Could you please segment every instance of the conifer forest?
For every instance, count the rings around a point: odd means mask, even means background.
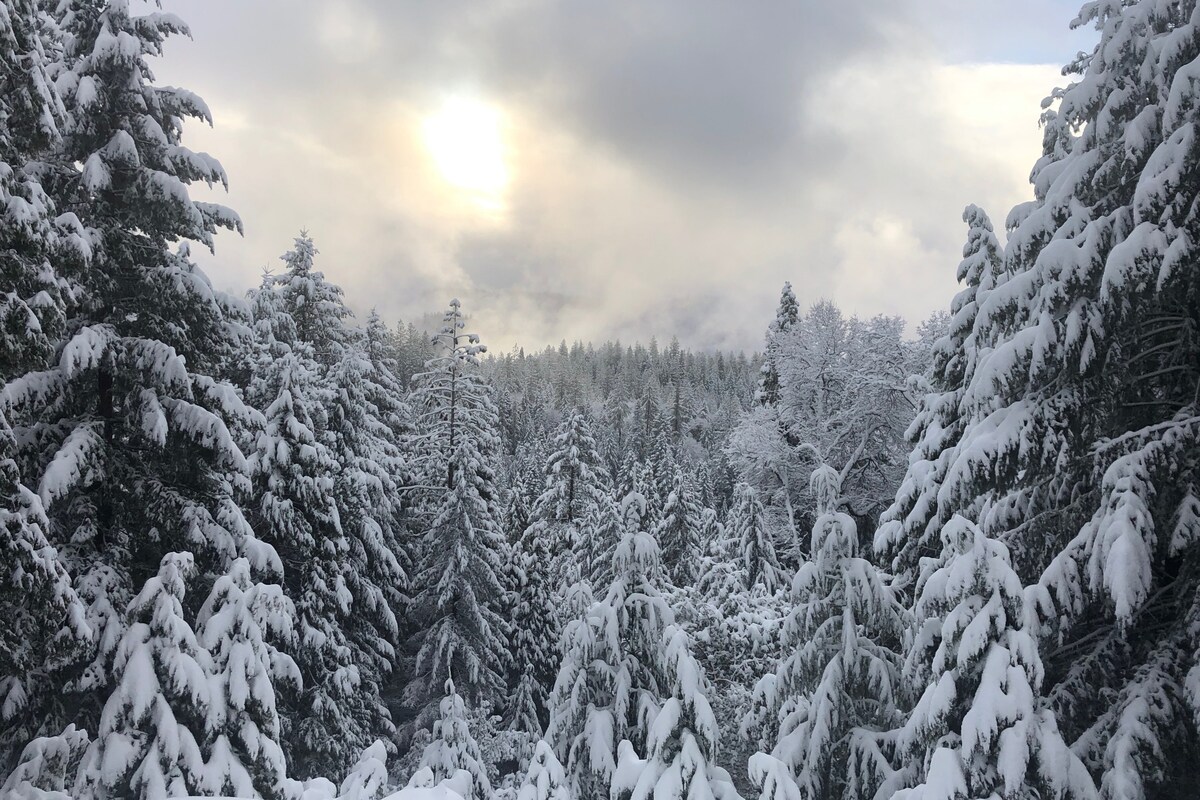
[[[326,800],[1168,800],[1200,797],[1200,5],[1194,0],[1090,0],[1074,23],[1090,37],[1040,111],[1042,154],[1030,167],[1031,199],[1010,209],[964,209],[961,260],[938,266],[959,283],[951,304],[924,320],[853,314],[793,283],[765,288],[779,301],[757,352],[690,348],[678,338],[498,349],[466,304],[448,296],[433,322],[389,320],[339,287],[339,266],[304,229],[277,245],[282,257],[246,295],[219,290],[198,259],[253,223],[255,211],[195,199],[198,190],[230,181],[216,157],[188,148],[188,131],[215,116],[198,95],[155,79],[189,26],[168,8],[132,0],[0,0],[0,795],[6,800],[90,800],[212,797]]]

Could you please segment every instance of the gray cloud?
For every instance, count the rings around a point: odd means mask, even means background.
[[[960,62],[1027,59],[1053,47],[1041,29],[1063,30],[1070,15],[1051,3],[1049,22],[1002,18],[984,2],[912,4],[867,0],[838,3],[596,3],[587,0],[403,3],[363,0],[183,0],[168,5],[192,23],[196,41],[173,44],[159,70],[164,81],[194,88],[210,101],[217,127],[189,132],[189,141],[221,157],[232,177],[231,203],[247,220],[245,240],[222,236],[206,267],[223,287],[248,287],[306,225],[317,239],[325,271],[345,286],[352,305],[410,319],[461,295],[486,338],[535,346],[577,339],[678,337],[689,345],[756,347],[783,279],[792,279],[807,301],[829,296],[856,313],[902,313],[912,320],[949,303],[962,235],[959,213],[966,202],[985,202],[998,220],[1028,193],[1024,178],[1038,150],[1037,102],[1056,81],[1052,68],[976,67]],[[479,215],[441,182],[419,140],[420,121],[450,93],[481,96],[504,110],[512,176],[502,220]],[[1000,34],[1012,40],[1011,51],[995,43]],[[1064,34],[1062,58],[1074,51]]]
[[[490,66],[512,93],[520,97],[531,86],[538,86],[536,98],[546,113],[573,126],[577,135],[669,177],[692,184],[714,179],[742,185],[753,184],[782,165],[790,167],[810,150],[802,146],[808,87],[849,59],[892,47],[881,29],[899,25],[903,4],[879,1],[838,4],[761,3],[751,7],[712,0],[682,4],[616,4],[577,1],[527,5],[499,25]],[[815,152],[803,161],[819,165]]]

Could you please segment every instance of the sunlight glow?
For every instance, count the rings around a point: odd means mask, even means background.
[[[502,212],[509,175],[505,157],[505,147],[502,115],[496,107],[480,101],[461,97],[448,99],[435,114],[425,119],[422,129],[425,145],[444,180],[467,195],[476,205],[489,212]]]

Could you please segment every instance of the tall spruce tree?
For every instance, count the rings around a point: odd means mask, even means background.
[[[957,408],[961,431],[942,471],[909,472],[921,496],[938,500],[906,515],[904,526],[915,531],[957,513],[977,519],[985,535],[1007,545],[1015,571],[1032,589],[1045,670],[1043,692],[1073,750],[1081,755],[1107,798],[1142,798],[1186,792],[1200,745],[1195,726],[1200,700],[1196,669],[1200,542],[1194,521],[1198,463],[1197,387],[1200,383],[1200,274],[1194,268],[1196,213],[1193,200],[1200,185],[1200,158],[1190,143],[1199,114],[1191,65],[1200,53],[1195,3],[1086,3],[1073,25],[1094,27],[1099,43],[1067,66],[1072,83],[1052,93],[1043,116],[1044,148],[1031,174],[1035,199],[1010,211],[1000,279],[978,307],[971,334],[981,344]]]
[[[103,799],[121,797],[151,800],[162,797],[196,795],[209,791],[204,745],[213,702],[210,684],[212,669],[208,651],[202,647],[184,614],[185,581],[194,573],[194,562],[189,553],[173,553],[165,555],[158,575],[148,580],[129,606],[127,626],[114,658],[114,689],[106,701],[96,738],[81,765],[74,791],[77,796]]]
[[[560,604],[557,600],[558,592],[551,567],[550,542],[536,526],[527,528],[513,555],[513,560],[519,562],[519,580],[511,622],[514,677],[510,713],[510,726],[529,735],[532,742],[541,739],[548,720],[547,701],[557,673]]]
[[[536,744],[534,753],[524,781],[517,794],[517,800],[568,800],[571,796],[564,768],[555,755],[551,746],[543,740],[539,740]]]
[[[608,486],[606,471],[588,420],[582,413],[574,412],[566,418],[552,444],[550,454],[545,464],[543,490],[530,511],[530,528],[536,528],[536,536],[548,540],[552,557],[559,564],[569,559],[577,561],[585,575],[590,575],[599,556],[599,532],[592,529],[607,498]]]
[[[494,469],[499,449],[497,413],[490,389],[478,371],[478,355],[486,350],[475,334],[465,334],[460,302],[452,300],[436,342],[441,352],[427,363],[425,371],[414,376],[413,406],[418,424],[414,457],[427,492],[418,511],[427,521],[414,586],[412,612],[418,627],[409,644],[416,651],[413,677],[405,689],[405,703],[414,710],[417,726],[431,725],[441,698],[440,688],[448,675],[473,703],[502,708],[508,659],[506,622],[498,613],[506,600],[498,573],[506,542],[498,523],[498,491]]]
[[[485,763],[478,746],[470,730],[466,706],[462,698],[456,691],[452,679],[445,682],[445,695],[439,705],[439,716],[433,727],[433,738],[424,749],[420,763],[421,767],[430,771],[434,780],[440,781],[455,778],[457,773],[464,772],[469,778],[463,794],[464,800],[491,800],[493,793]]]
[[[253,418],[232,389],[215,378],[236,345],[228,324],[233,303],[217,291],[190,259],[185,239],[211,246],[217,228],[241,228],[237,216],[222,206],[190,200],[190,183],[225,184],[225,174],[215,159],[181,145],[182,125],[189,117],[211,121],[207,108],[191,91],[154,85],[147,59],[162,54],[165,39],[188,30],[174,14],[135,14],[127,3],[66,2],[59,4],[53,26],[26,28],[28,8],[17,19],[24,31],[58,29],[66,32],[49,68],[64,105],[59,139],[37,170],[41,187],[68,229],[57,241],[88,257],[86,262],[57,259],[69,282],[43,275],[48,287],[60,286],[62,320],[40,328],[52,337],[54,358],[21,374],[5,374],[5,412],[18,444],[15,459],[24,485],[35,487],[49,522],[48,532],[86,605],[96,647],[72,664],[43,677],[18,714],[5,721],[8,742],[39,732],[58,732],[69,720],[95,731],[109,690],[109,664],[125,632],[124,608],[168,551],[193,552],[204,582],[223,571],[236,555],[248,556],[256,569],[276,573],[281,566],[271,550],[255,540],[235,501],[235,492],[247,488],[247,463],[230,432]],[[53,313],[55,292],[38,301]],[[38,249],[20,245],[20,252],[39,259]]]
[[[754,489],[745,483],[740,483],[735,487],[734,500],[727,524],[729,534],[736,543],[736,557],[743,563],[747,590],[760,584],[767,593],[772,593],[783,584],[783,577],[776,555],[772,537],[768,529],[765,511]]]
[[[343,623],[352,608],[344,572],[349,549],[334,494],[334,476],[340,466],[321,435],[326,419],[325,391],[311,344],[296,337],[294,318],[287,313],[283,295],[274,290],[269,276],[253,299],[257,341],[252,381],[245,392],[251,401],[264,409],[265,422],[252,457],[256,503],[251,513],[257,529],[281,553],[286,566],[284,587],[295,605],[297,636],[294,656],[303,677],[303,691],[284,706],[284,742],[289,761],[297,765],[299,775],[340,774],[372,739],[367,718],[353,713],[354,700],[360,690],[360,671],[352,658]]]
[[[400,633],[399,617],[407,608],[408,575],[405,568],[409,555],[401,525],[400,487],[404,485],[406,466],[387,411],[374,402],[385,397],[394,380],[369,358],[367,337],[362,331],[347,330],[341,356],[324,378],[331,386],[328,424],[323,436],[339,466],[334,476],[333,492],[348,550],[343,571],[351,598],[350,611],[343,624],[354,662],[359,666],[361,703],[370,720],[367,726],[373,738],[391,742],[395,729],[381,695],[381,688],[395,666]]]
[[[775,318],[768,327],[763,363],[760,369],[759,383],[754,398],[763,405],[776,405],[780,398],[780,379],[778,361],[783,357],[781,353],[783,342],[786,336],[800,321],[800,309],[790,282],[785,282],[781,294]]]
[[[355,707],[356,735],[337,747],[338,771],[349,767],[358,753],[377,739],[391,743],[395,730],[381,691],[396,661],[400,633],[399,616],[406,606],[408,552],[401,533],[399,488],[407,479],[407,466],[401,451],[401,435],[407,432],[408,411],[379,342],[379,322],[363,331],[350,325],[351,314],[342,301],[342,291],[315,268],[316,247],[303,231],[282,259],[287,268],[281,274],[267,276],[254,297],[254,317],[259,337],[257,363],[247,371],[250,376],[270,375],[279,368],[272,351],[288,350],[289,357],[301,357],[306,386],[300,392],[310,418],[310,432],[321,445],[339,532],[327,573],[337,578],[327,586],[346,597],[326,605],[336,615],[325,623],[338,631],[327,642],[344,641],[349,656],[325,663],[355,666],[343,682],[350,693],[340,703]],[[262,405],[272,403],[270,386],[262,397],[252,381],[246,391]],[[288,551],[283,558],[303,563],[300,551]],[[303,612],[304,600],[297,585],[292,593]]]
[[[204,746],[207,755],[205,790],[218,795],[255,796],[266,798],[284,797],[287,773],[282,744],[282,728],[276,702],[276,685],[298,690],[302,681],[300,669],[285,650],[294,648],[294,606],[279,586],[253,583],[248,561],[238,558],[226,574],[217,579],[198,616],[198,641],[211,657],[210,701]]]
[[[935,558],[940,550],[940,528],[949,518],[937,495],[964,427],[959,406],[986,341],[981,341],[974,325],[994,286],[1003,279],[1002,250],[985,211],[971,204],[962,215],[969,229],[957,275],[963,288],[952,301],[949,331],[933,344],[929,378],[915,418],[906,433],[913,445],[906,474],[893,503],[883,514],[874,538],[876,550],[890,554],[894,573],[910,587],[916,581],[921,558]]]

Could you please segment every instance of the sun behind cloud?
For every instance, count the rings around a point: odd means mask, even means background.
[[[424,143],[442,178],[452,187],[462,192],[472,203],[490,214],[498,215],[504,211],[510,173],[507,161],[503,114],[498,107],[477,99],[459,96],[448,98],[436,112],[424,119],[421,132]]]

